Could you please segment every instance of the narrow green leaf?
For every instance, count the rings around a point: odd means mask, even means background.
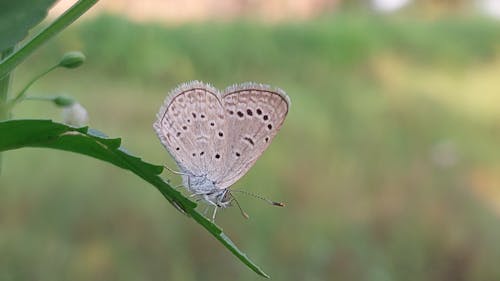
[[[139,158],[128,153],[121,145],[121,138],[109,138],[101,132],[86,127],[76,128],[48,120],[10,120],[0,122],[0,152],[27,147],[33,147],[50,148],[74,152],[90,156],[112,164],[132,172],[157,188],[172,205],[183,213],[191,217],[202,226],[248,267],[261,276],[268,278],[270,277],[263,271],[241,251],[235,245],[222,231],[221,229],[195,210],[197,204],[191,201],[173,188],[159,176],[163,170],[163,166],[156,165],[148,163]]]
[[[17,0],[15,1],[2,1],[0,11],[0,50],[3,50],[13,46],[26,37],[28,31],[36,25],[46,17],[49,8],[54,4],[55,0]]]

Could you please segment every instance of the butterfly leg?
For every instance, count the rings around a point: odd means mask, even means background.
[[[174,174],[181,175],[188,175],[187,173],[183,173],[183,172],[176,171],[165,165],[164,164],[164,168],[165,168],[169,171]]]
[[[181,182],[181,184],[174,186],[174,189],[178,189],[184,187],[184,186]],[[190,178],[188,174],[188,188],[190,185]],[[167,182],[170,182],[168,179]]]
[[[204,195],[204,193],[193,193],[188,197],[192,197]]]
[[[176,171],[175,171],[172,169],[165,165],[164,164],[164,168],[171,172],[171,173],[179,175],[184,175],[188,176],[188,188],[190,185],[190,178],[189,174]],[[182,184],[175,186],[174,189],[178,189],[185,186]],[[167,183],[170,183],[170,181],[171,180],[167,179]]]
[[[215,206],[214,209],[214,211],[212,217],[212,223],[215,223],[215,219],[218,207],[219,206]]]
[[[208,211],[210,207],[208,204],[207,207],[206,205],[203,211],[203,213],[206,217]]]
[[[205,194],[203,193],[193,193],[188,196],[191,198],[195,198],[194,200],[197,202],[204,200],[203,195]]]
[[[173,187],[175,188],[173,189],[178,189],[182,187],[185,187],[183,186],[185,185],[181,184]]]
[[[181,183],[181,184],[174,186],[174,189],[178,189],[184,187],[185,187],[184,184]],[[190,186],[190,178],[188,174],[188,188],[187,186],[188,190]],[[191,196],[197,195],[199,194],[194,194]]]

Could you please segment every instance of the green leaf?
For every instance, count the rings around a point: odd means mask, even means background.
[[[19,64],[44,43],[63,30],[82,15],[95,4],[99,0],[80,0],[71,7],[49,25],[23,45],[12,54],[0,62],[0,78],[1,78],[9,73]],[[30,0],[21,0],[25,2]]]
[[[48,9],[54,4],[55,0],[17,0],[13,1],[2,1],[0,12],[0,50],[4,50],[15,45],[16,44],[27,36],[29,30],[36,25],[46,17]]]
[[[80,128],[75,128],[64,124],[56,123],[50,120],[11,120],[0,122],[0,152],[27,147],[35,147],[50,148],[75,152],[96,158],[132,172],[157,188],[172,205],[185,214],[191,217],[209,232],[246,265],[258,274],[269,279],[269,276],[264,272],[242,252],[238,249],[232,241],[223,233],[221,229],[195,210],[197,204],[191,201],[169,185],[159,176],[163,170],[163,166],[156,165],[145,162],[138,157],[132,155],[121,146],[121,138],[109,138],[101,132],[84,127]]]

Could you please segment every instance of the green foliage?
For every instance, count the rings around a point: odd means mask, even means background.
[[[31,38],[18,49],[10,55],[2,60],[0,64],[0,78],[8,74],[18,65],[42,45],[54,36],[66,28],[95,4],[99,0],[80,0],[71,7],[66,12],[37,34]],[[18,7],[17,1],[7,8],[14,10],[23,9]],[[9,34],[10,41],[14,41],[22,39],[14,34]],[[38,9],[45,7],[43,6],[34,6]],[[7,13],[11,13],[11,10],[3,10]],[[44,11],[45,15],[46,11]]]
[[[47,10],[53,5],[56,0],[17,0],[15,1],[2,1],[0,12],[0,51],[12,47],[27,36],[29,30],[32,28],[45,18],[47,14]]]
[[[162,166],[153,165],[142,161],[138,158],[131,156],[121,147],[121,138],[113,139],[107,138],[104,134],[90,130],[86,127],[80,128],[74,128],[63,124],[57,123],[47,120],[12,120],[0,122],[0,133],[4,136],[0,141],[0,151],[23,148],[24,147],[42,147],[51,148],[75,152],[93,157],[113,164],[121,168],[135,171],[138,173],[143,170],[143,177],[146,177],[160,174],[164,170]],[[186,201],[178,203],[184,205]]]
[[[364,17],[338,14],[329,19],[298,24],[282,24],[271,26],[257,23],[239,22],[228,24],[217,23],[193,24],[176,27],[162,27],[154,24],[138,25],[116,17],[104,16],[77,28],[78,37],[87,55],[101,58],[92,65],[112,75],[152,81],[161,77],[173,83],[191,76],[213,78],[225,83],[228,76],[236,80],[254,79],[268,81],[263,71],[273,73],[273,80],[290,78],[299,82],[318,80],[317,73],[342,80],[348,70],[364,66],[369,60],[381,52],[392,52],[421,64],[449,63],[458,67],[471,63],[487,60],[498,51],[496,47],[500,42],[500,33],[496,32],[496,22],[473,18],[467,21],[455,17],[426,22],[413,19],[398,21],[372,16]],[[72,44],[73,37],[64,37],[53,51]],[[130,52],[137,56],[131,59]],[[100,38],[110,38],[104,41]]]

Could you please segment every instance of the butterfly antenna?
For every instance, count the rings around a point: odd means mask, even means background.
[[[237,197],[234,197],[231,193],[231,196],[234,201],[238,207],[243,217],[245,217],[245,219],[249,219],[249,217],[247,213],[243,210],[236,198]]]
[[[249,195],[267,202],[268,203],[272,205],[277,206],[284,207],[285,205],[284,203],[280,202],[276,202],[268,199],[256,194],[241,190],[232,190],[232,192],[239,192],[244,194]]]

